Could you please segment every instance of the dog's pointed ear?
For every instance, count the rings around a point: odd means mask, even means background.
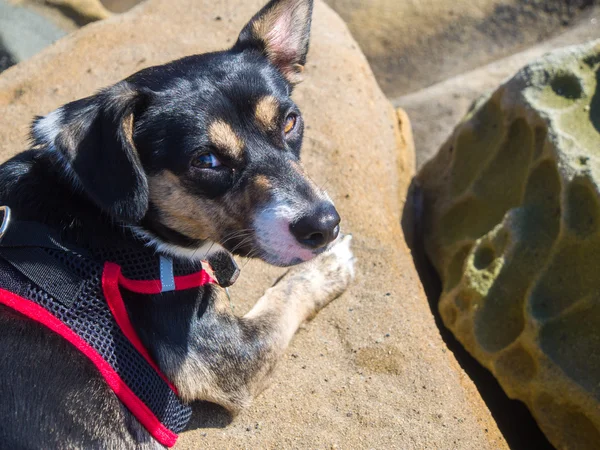
[[[148,210],[148,183],[133,138],[135,115],[148,100],[146,92],[140,92],[128,83],[124,81],[102,91],[96,95],[67,104],[44,117],[37,118],[32,127],[32,137],[34,144],[41,148],[46,148],[59,153],[68,173],[75,183],[105,212],[116,219],[130,223],[138,223]]]
[[[256,48],[263,52],[268,58],[279,70],[290,83],[295,84],[301,81],[309,45],[309,41],[313,4],[313,0],[271,0],[265,7],[256,14],[244,28],[240,34],[234,49],[241,50],[251,47]]]

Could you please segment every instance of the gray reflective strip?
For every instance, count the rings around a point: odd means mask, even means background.
[[[175,290],[175,282],[173,268],[173,263],[172,259],[160,255],[160,278],[162,286],[162,292],[166,292]]]

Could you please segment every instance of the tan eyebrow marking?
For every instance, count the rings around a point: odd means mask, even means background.
[[[240,137],[236,134],[231,125],[221,119],[219,119],[211,123],[208,132],[210,140],[215,146],[224,151],[229,152],[232,156],[239,157],[244,147],[244,143]]]
[[[257,102],[255,110],[255,119],[262,128],[267,131],[271,131],[275,129],[277,125],[277,119],[279,112],[279,102],[272,96],[264,96]]]

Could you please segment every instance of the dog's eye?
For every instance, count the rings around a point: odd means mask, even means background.
[[[284,125],[284,132],[286,135],[288,134],[295,129],[297,122],[297,115],[293,113],[291,113],[286,117]]]
[[[212,153],[208,152],[204,152],[196,155],[192,160],[192,166],[199,168],[215,168],[221,166],[221,163],[217,157]]]

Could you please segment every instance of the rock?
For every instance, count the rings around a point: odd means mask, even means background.
[[[120,13],[127,11],[138,4],[144,0],[102,0],[102,4],[111,12]]]
[[[326,0],[344,19],[366,55],[384,92],[391,98],[396,98],[473,69],[522,50],[564,30],[568,26],[572,25],[589,6],[597,2],[593,0],[537,0],[533,1],[513,0],[413,0],[409,1],[393,0]]]
[[[41,16],[34,12],[18,6],[14,6],[0,0],[0,72],[11,66],[32,56],[65,35],[65,32]]]
[[[422,189],[423,207],[422,224],[427,254],[444,282],[439,308],[444,323],[474,357],[494,374],[508,395],[526,403],[550,441],[560,449],[597,449],[600,441],[600,281],[598,276],[600,235],[600,39],[587,44],[554,51],[519,71],[516,76],[477,102],[436,156],[418,173],[417,182]]]
[[[580,44],[600,37],[600,7],[598,7],[584,20],[564,33],[540,44],[472,71],[443,81],[433,86],[400,97],[394,100],[394,104],[406,110],[412,120],[417,154],[417,167],[419,168],[428,160],[435,155],[460,120],[466,113],[473,101],[485,93],[493,90],[501,83],[529,62],[540,57],[545,53],[557,48],[569,45]]]
[[[0,39],[0,72],[4,71],[5,70],[15,64],[16,64],[16,62],[12,53],[7,50],[4,45],[2,41]]]
[[[78,21],[81,25],[108,18],[111,14],[109,10],[104,6],[100,0],[46,0],[46,3],[65,11],[69,15],[75,15]]]
[[[181,436],[178,449],[216,448],[337,447],[342,448],[430,448],[503,449],[508,448],[476,388],[443,344],[400,229],[400,217],[407,188],[414,171],[414,157],[409,122],[404,115],[400,129],[397,115],[381,92],[364,57],[342,21],[323,2],[316,1],[313,33],[305,80],[294,93],[307,121],[303,158],[308,170],[319,183],[326,186],[341,212],[343,229],[354,234],[354,250],[358,259],[357,280],[349,292],[331,304],[298,334],[275,373],[272,386],[233,421],[217,408],[199,404],[190,430]],[[4,112],[0,128],[0,155],[3,159],[26,148],[27,127],[34,114],[44,114],[67,101],[83,97],[144,67],[197,52],[213,51],[232,45],[245,22],[262,6],[263,0],[148,0],[130,11],[84,27],[33,58],[0,75],[0,109]],[[244,314],[282,271],[254,260],[239,262],[243,272],[231,291],[235,313]]]

